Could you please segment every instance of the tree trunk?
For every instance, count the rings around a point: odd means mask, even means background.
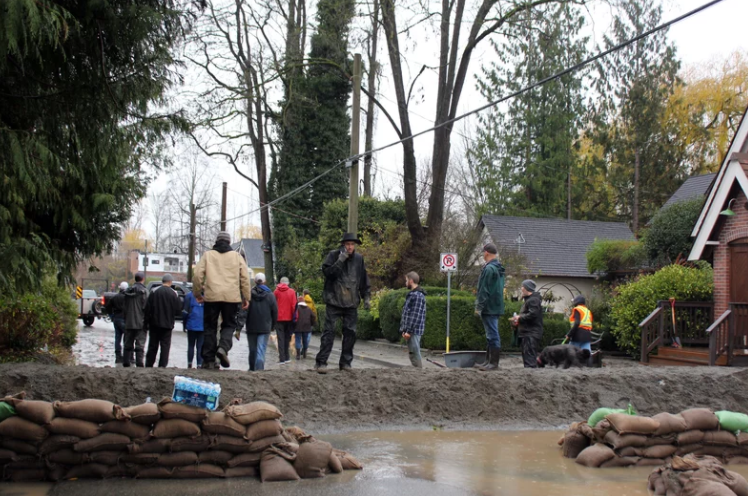
[[[636,238],[638,239],[639,220],[639,210],[640,180],[640,150],[637,148],[635,152],[634,187],[634,195],[632,209],[632,230]]]
[[[379,16],[379,0],[374,0],[373,7],[371,41],[369,47],[368,79],[367,86],[369,94],[367,109],[365,139],[365,151],[370,152],[373,146],[374,116],[376,75],[378,68],[377,56],[378,44]],[[368,153],[364,158],[364,196],[371,196],[372,192],[371,181],[371,174],[372,156]]]

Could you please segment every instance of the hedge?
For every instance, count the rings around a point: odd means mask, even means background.
[[[369,312],[360,308],[358,311],[358,318],[356,330],[357,339],[370,340],[382,338],[382,334],[379,321]],[[314,332],[322,332],[326,311],[326,305],[317,305],[318,319],[317,323],[314,328]],[[342,336],[342,320],[338,320],[336,327],[336,336]]]

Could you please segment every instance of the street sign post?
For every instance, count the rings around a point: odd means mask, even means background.
[[[447,304],[446,327],[446,352],[449,353],[450,327],[451,294],[451,274],[457,270],[457,266],[458,257],[456,253],[442,253],[440,257],[440,270],[447,273],[448,286],[447,291]]]

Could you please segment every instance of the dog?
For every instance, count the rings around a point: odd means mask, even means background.
[[[573,366],[578,367],[582,367],[586,366],[591,355],[589,350],[585,349],[580,349],[571,345],[557,345],[544,348],[538,357],[537,362],[539,367],[552,366],[558,367],[562,366],[563,369],[567,369]]]

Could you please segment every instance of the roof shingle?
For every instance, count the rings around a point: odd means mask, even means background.
[[[241,243],[246,259],[248,267],[252,267],[256,268],[265,266],[264,255],[262,248],[263,244],[263,240],[259,239],[252,239],[245,238],[238,242],[231,245],[231,247],[236,251]]]
[[[704,196],[708,193],[709,188],[717,174],[715,173],[711,173],[697,176],[689,177],[668,200],[663,206],[662,208],[666,208],[675,203],[682,201]]]

